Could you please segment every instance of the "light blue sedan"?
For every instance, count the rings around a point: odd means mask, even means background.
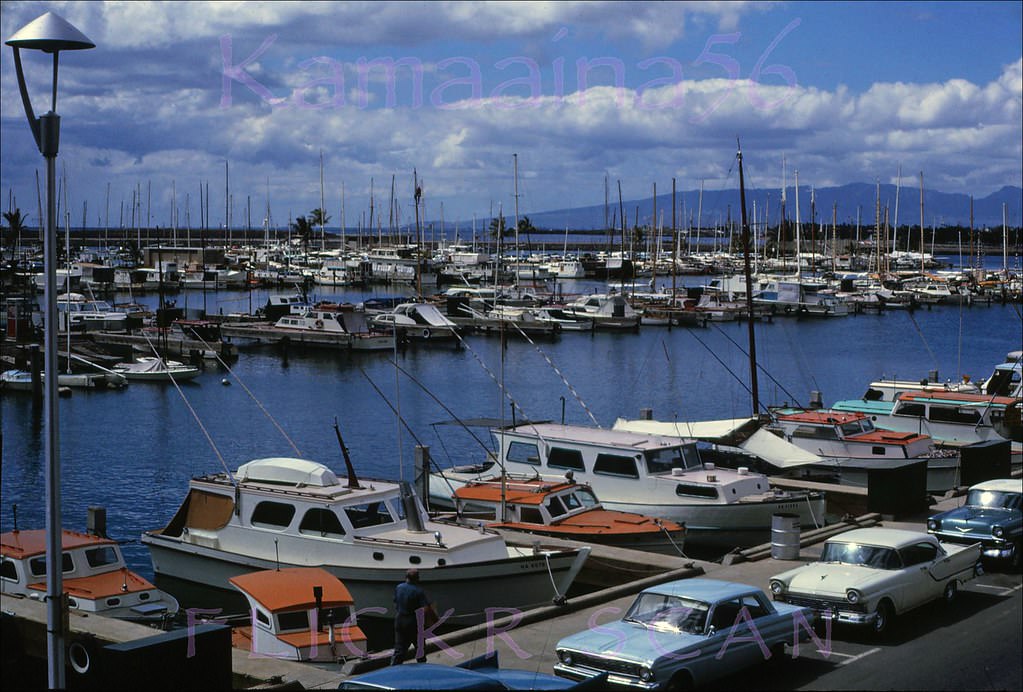
[[[817,637],[813,632],[814,614],[810,608],[772,602],[760,588],[744,584],[707,579],[687,579],[655,586],[642,591],[621,620],[597,626],[562,639],[556,646],[558,661],[554,668],[556,674],[576,680],[584,680],[607,672],[608,683],[643,690],[666,690],[689,689],[764,661],[784,656],[786,643],[793,645],[793,658],[799,643]]]

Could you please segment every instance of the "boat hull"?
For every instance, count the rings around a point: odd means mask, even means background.
[[[533,554],[533,550],[509,548],[509,558],[461,565],[449,565],[420,570],[421,584],[433,600],[438,614],[445,618],[444,625],[468,626],[506,615],[511,611],[549,605],[557,595],[563,595],[578,573],[589,552],[588,548],[551,554]],[[182,542],[176,538],[147,532],[142,541],[149,546],[156,575],[234,593],[227,579],[249,572],[287,566],[310,566],[280,563]],[[394,587],[404,580],[407,564],[368,568],[336,564],[321,566],[342,580],[353,596],[360,618],[393,619]]]

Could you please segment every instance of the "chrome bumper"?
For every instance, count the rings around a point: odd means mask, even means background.
[[[657,690],[661,685],[655,680],[645,682],[635,677],[608,672],[607,684],[625,687],[640,690]],[[556,663],[553,670],[556,675],[577,681],[584,681],[597,676],[603,672],[593,669]]]

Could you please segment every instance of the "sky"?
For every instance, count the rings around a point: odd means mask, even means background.
[[[914,184],[921,171],[929,189],[984,196],[1006,185],[1023,186],[1023,2],[752,2],[5,2],[0,5],[0,32],[5,40],[47,10],[63,16],[96,44],[96,49],[61,53],[57,111],[62,121],[58,170],[63,182],[60,203],[74,226],[132,227],[132,207],[144,226],[198,228],[208,187],[209,227],[263,227],[278,228],[322,205],[332,226],[370,224],[371,197],[377,225],[390,226],[392,178],[399,224],[406,226],[414,218],[413,175],[421,182],[424,221],[458,221],[467,236],[475,217],[480,231],[492,215],[536,212],[604,203],[606,179],[616,200],[619,181],[626,201],[664,193],[675,179],[679,190],[737,188],[736,139],[741,139],[747,187],[777,187],[799,172],[800,184],[821,187],[857,182]],[[4,211],[18,206],[34,226],[38,219],[37,177],[45,172],[21,106],[10,47],[0,50],[0,175]],[[36,113],[49,106],[50,58],[38,51],[22,52]]]

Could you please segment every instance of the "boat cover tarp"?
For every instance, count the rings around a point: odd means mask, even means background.
[[[620,418],[614,423],[613,429],[618,430],[640,433],[689,438],[710,441],[716,441],[731,435],[740,428],[751,423],[755,419],[749,418],[726,419],[713,421],[673,421],[631,420]]]
[[[742,429],[755,425],[756,421],[752,418],[742,418],[713,421],[697,421],[675,422],[617,419],[613,429],[633,432],[691,438],[713,443],[734,446],[757,457],[778,468],[787,468],[819,463],[821,458],[790,443],[763,429],[757,429],[740,443],[734,445],[728,440],[741,435]]]
[[[779,468],[788,468],[821,463],[821,457],[800,448],[780,438],[776,435],[764,429],[759,429],[738,447],[750,453]]]

